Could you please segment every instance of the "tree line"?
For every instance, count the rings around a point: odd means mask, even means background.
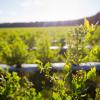
[[[22,22],[16,23],[18,22],[12,23],[2,23],[0,24],[0,28],[5,27],[42,27],[55,26],[75,26],[80,25],[84,23],[84,18],[80,18],[82,19],[73,20],[65,21],[57,21],[43,22],[26,22],[28,23],[24,22]],[[95,24],[98,20],[100,26],[100,12],[99,12],[93,16],[89,17],[86,18],[90,21],[88,22]]]

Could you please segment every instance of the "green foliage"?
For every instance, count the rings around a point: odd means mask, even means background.
[[[0,99],[3,100],[56,100],[85,100],[89,99],[89,100],[97,98],[96,99],[98,100],[99,96],[99,89],[96,89],[96,84],[94,79],[96,78],[96,71],[95,67],[90,69],[92,70],[87,72],[83,70],[78,70],[74,72],[73,72],[71,67],[72,65],[73,64],[79,67],[79,64],[83,62],[94,61],[100,61],[100,50],[99,43],[100,41],[98,37],[99,37],[99,28],[97,32],[94,34],[95,29],[96,31],[96,26],[92,24],[90,25],[88,20],[85,19],[84,26],[74,27],[72,27],[73,31],[69,32],[70,27],[60,27],[54,28],[56,27],[44,28],[24,28],[4,29],[0,29],[0,63],[6,63],[10,65],[16,65],[17,67],[21,67],[21,64],[30,62],[34,64],[34,59],[36,59],[35,61],[38,65],[38,71],[34,74],[34,78],[30,79],[32,83],[28,81],[28,79],[24,77],[20,77],[14,72],[10,73],[5,71],[0,70]],[[63,74],[56,74],[54,70],[51,69],[52,66],[51,66],[50,62],[59,61],[59,59],[65,61],[65,56],[60,55],[59,53],[59,49],[54,51],[50,49],[50,46],[55,45],[50,42],[54,39],[61,42],[60,40],[65,39],[69,46],[66,53],[66,63],[65,68]],[[32,51],[33,47],[37,47],[35,51]],[[90,48],[86,48],[87,44],[88,45],[92,46]],[[59,42],[55,44],[59,45]],[[97,40],[97,45],[96,43]],[[97,93],[96,95],[94,94]]]
[[[66,53],[67,62],[73,63],[74,64],[79,65],[79,63],[93,61],[98,61],[100,60],[99,55],[100,55],[99,53],[100,49],[99,51],[100,48],[99,45],[95,43],[94,45],[93,42],[93,38],[95,35],[94,41],[97,36],[97,34],[95,34],[95,31],[97,27],[97,25],[93,25],[93,24],[90,25],[88,20],[86,19],[85,18],[84,25],[85,26],[80,26],[74,29],[69,36],[70,39],[68,40],[69,46],[69,47]],[[89,46],[89,48],[86,47]]]
[[[33,87],[32,83],[27,80],[27,78],[23,77],[25,78],[21,78],[16,74],[18,73],[13,72],[12,74],[8,72],[6,72],[2,70],[0,70],[0,99],[3,100],[34,100],[32,99],[37,100],[42,100],[42,96],[39,92],[38,95]]]
[[[33,61],[38,64],[38,68],[40,73],[44,72],[45,74],[46,72],[46,76],[47,75],[50,76],[48,75],[51,69],[50,65],[51,65],[49,62],[44,65],[41,61],[37,60]]]
[[[39,60],[35,60],[35,63],[39,64],[38,65],[38,71],[34,74],[34,78],[33,82],[35,87],[37,91],[42,91],[47,89],[47,90],[51,88],[53,85],[53,79],[52,81],[53,72],[51,70],[50,64],[51,65],[50,63],[46,63],[45,65],[40,61]]]
[[[58,51],[54,51],[50,49],[51,44],[51,40],[50,36],[46,33],[45,33],[43,34],[42,34],[40,38],[38,40],[36,44],[37,49],[36,52],[36,58],[40,60],[40,62],[41,60],[44,65],[49,62],[53,62],[53,61],[55,57],[56,55],[57,57]],[[42,38],[41,39],[41,37],[42,37]]]
[[[17,67],[21,67],[21,64],[25,62],[26,62],[27,58],[28,60],[29,54],[27,48],[28,48],[24,43],[18,36],[17,38],[12,41],[12,43],[10,43],[10,44],[5,41],[2,41],[0,47],[2,59],[9,65],[16,65]]]
[[[96,77],[96,69],[95,68],[91,68],[91,70],[90,71],[86,73],[86,71],[81,71],[83,70],[77,71],[76,75],[73,74],[72,79],[72,83],[71,87],[72,91],[71,90],[72,94],[72,98],[74,98],[76,100],[80,100],[80,99],[84,100],[86,98],[91,98],[91,94],[92,94],[91,90],[89,94],[89,90],[93,88],[94,86],[94,89],[92,91],[95,91],[96,86],[94,82],[93,81]],[[95,95],[94,93],[93,95]],[[94,84],[91,84],[92,83]]]
[[[36,43],[36,34],[34,33],[28,33],[26,34],[21,34],[20,36],[23,42],[27,45],[29,50],[30,50],[34,49],[32,48],[35,47]]]
[[[100,59],[100,47],[95,45],[90,51],[89,50],[87,54],[84,58],[83,61],[94,61],[94,62],[98,61],[99,63]]]
[[[99,100],[100,98],[100,87],[96,89],[96,99],[94,100]]]
[[[38,45],[40,49],[40,46],[42,46],[41,41],[44,40],[44,42],[51,42],[52,40],[56,40],[58,41],[57,46],[59,45],[60,40],[65,39],[66,43],[69,44],[69,48],[71,43],[71,45],[76,43],[77,37],[73,37],[73,34],[78,32],[74,32],[73,31],[74,29],[79,31],[78,33],[79,37],[78,36],[79,41],[78,41],[80,45],[79,44],[79,48],[82,43],[83,45],[82,47],[84,47],[89,44],[91,46],[95,45],[95,44],[99,45],[100,43],[100,38],[99,40],[100,34],[99,35],[100,29],[99,25],[96,29],[96,26],[91,24],[90,26],[89,24],[89,30],[83,27],[82,26],[78,28],[73,26],[69,27],[52,27],[40,28],[42,27],[36,28],[1,28],[0,31],[0,42],[5,41],[3,42],[7,42],[7,44],[11,44],[13,40],[14,41],[17,37],[20,37],[23,42],[24,42],[26,46],[27,44],[28,52],[30,53],[31,57],[29,57],[28,61],[25,61],[25,63],[33,63],[33,59],[32,61],[33,57],[34,59],[38,58],[40,59],[39,54],[40,51],[38,50],[37,54],[34,49],[34,51],[32,50],[34,46]],[[50,56],[44,56],[48,58],[47,63],[48,61],[55,62],[59,61],[60,63],[61,61],[65,62],[66,60],[65,56],[63,56],[59,54],[59,50],[53,50],[55,51],[51,51],[50,50],[51,56],[45,52],[45,53]],[[81,53],[82,55],[84,55],[79,57],[80,59],[87,55],[87,54],[89,50],[85,48],[83,50],[82,48],[80,49],[78,50],[82,51]],[[80,41],[85,39],[81,38],[83,37],[85,38],[87,38],[87,42],[89,42],[87,45]],[[2,60],[2,58],[0,55],[0,61],[1,63],[5,63],[5,60]],[[49,46],[50,46],[55,44],[49,43]],[[76,50],[74,51],[72,48],[72,52],[76,53],[75,51],[78,51]],[[89,33],[85,37],[85,34],[88,32]],[[46,43],[43,43],[43,44],[48,46]],[[71,53],[71,50],[69,50],[67,51]],[[40,55],[43,55],[41,56],[45,55],[40,53]],[[95,33],[94,34],[94,30],[96,30]],[[89,36],[89,35],[90,34],[92,36]],[[73,62],[75,63],[74,60]],[[72,57],[71,55],[70,57]],[[80,60],[79,62],[81,62]],[[41,39],[42,38],[44,39]],[[44,60],[46,61],[45,59]],[[86,60],[85,61],[86,63]],[[83,54],[82,53],[83,52]]]

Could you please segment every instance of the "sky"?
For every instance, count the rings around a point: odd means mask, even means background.
[[[100,11],[100,0],[0,0],[0,23],[7,22],[27,22],[44,21],[55,21],[70,20],[82,18],[93,15]]]

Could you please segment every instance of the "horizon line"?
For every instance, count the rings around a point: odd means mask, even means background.
[[[77,18],[66,20],[68,19],[64,20],[50,20],[52,21],[48,20],[45,20],[41,21],[43,20],[38,21],[40,20],[32,21],[19,21],[9,22],[11,21],[7,22],[0,22],[0,24],[5,24],[10,23],[8,24],[19,23],[33,23],[40,22],[38,23],[45,22],[59,22],[72,21],[81,20],[87,18],[92,17],[100,13],[100,11],[98,11],[98,12],[89,16],[88,16]]]

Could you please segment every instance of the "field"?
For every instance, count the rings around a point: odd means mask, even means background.
[[[36,28],[32,27],[31,28],[25,27],[27,28],[2,28],[0,29],[0,33],[4,33],[7,34],[8,33],[13,34],[24,35],[22,34],[26,35],[25,34],[31,35],[29,34],[35,34],[37,35],[42,34],[46,34],[44,33],[51,35],[49,36],[53,36],[51,37],[56,40],[57,39],[61,38],[65,38],[69,32],[70,32],[72,28],[75,28],[73,27],[42,27],[44,28],[40,27]]]
[[[36,28],[30,28],[26,27],[28,28],[1,28],[0,30],[0,34],[2,38],[4,35],[4,39],[7,39],[5,38],[9,39],[15,35],[20,36],[18,37],[22,37],[21,38],[26,45],[28,45],[28,49],[32,50],[32,48],[33,50],[35,46],[36,48],[36,46],[42,50],[41,46],[40,48],[41,44],[41,41],[45,40],[44,41],[43,45],[45,46],[45,47],[42,48],[46,48],[46,46],[47,45],[53,46],[57,46],[61,47],[60,46],[64,44],[62,43],[66,44],[68,39],[68,35],[69,35],[72,28],[75,28],[73,27],[50,27],[40,28],[42,27]],[[59,58],[58,56],[58,58],[54,56],[52,62],[62,62],[62,58],[61,61],[59,60],[61,57]],[[51,51],[49,52],[54,53],[56,53],[56,55],[61,56],[58,53],[60,52],[60,48],[59,50]],[[36,57],[35,58],[37,57],[36,52],[34,55],[34,53],[32,54]],[[47,42],[45,45],[45,41],[47,41]],[[34,62],[30,62],[28,63],[32,63]],[[34,50],[33,52],[35,52]]]
[[[8,28],[0,28],[0,64],[6,64],[10,66],[15,67],[19,69],[22,67],[22,64],[31,64],[35,63],[38,64],[38,71],[35,73],[25,73],[20,71],[16,72],[12,72],[5,71],[0,69],[0,99],[3,100],[3,99],[8,100],[46,100],[81,100],[99,100],[100,98],[99,93],[100,89],[97,85],[100,81],[100,77],[96,75],[96,70],[95,68],[91,68],[91,69],[87,71],[81,70],[76,71],[72,71],[71,66],[74,65],[78,67],[80,63],[93,62],[100,62],[100,27],[99,25],[95,31],[95,27],[89,26],[91,27],[87,27],[88,25],[87,26],[83,26],[77,27],[79,26],[53,27],[38,27]],[[64,71],[58,72],[55,70],[50,69],[51,63],[53,63],[54,62],[64,62],[66,63]],[[56,46],[60,48],[55,49],[51,49]],[[20,98],[22,97],[23,99]]]
[[[45,33],[50,35],[52,38],[52,39],[57,40],[61,40],[59,39],[65,38],[67,40],[68,39],[68,35],[71,34],[71,33],[76,26],[67,26],[63,27],[27,27],[23,28],[25,27],[21,28],[0,28],[0,34],[12,34],[23,35],[27,35],[25,34],[29,35],[34,34],[34,37],[36,35],[45,34]],[[99,38],[100,34],[99,35],[100,31],[100,26],[98,26],[95,32],[96,36],[95,34],[95,38],[97,35]]]

